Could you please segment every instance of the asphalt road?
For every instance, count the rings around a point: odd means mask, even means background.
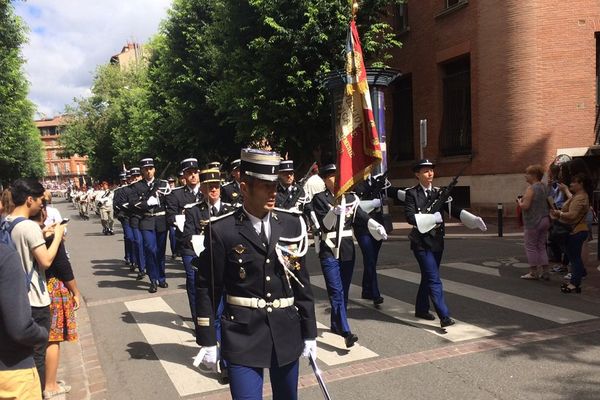
[[[337,338],[326,332],[329,322],[329,305],[318,262],[312,250],[307,261],[317,300],[317,318],[320,323],[319,361],[333,399],[600,399],[600,376],[597,369],[600,363],[600,307],[595,291],[566,295],[559,292],[560,277],[554,276],[550,282],[520,280],[526,269],[522,238],[513,238],[447,239],[442,272],[448,306],[459,324],[444,331],[414,319],[411,314],[418,286],[418,270],[406,239],[385,243],[380,254],[380,288],[386,300],[380,310],[357,298],[362,276],[362,260],[358,248],[349,313],[352,329],[359,337],[360,345],[348,352]],[[185,275],[180,261],[167,258],[167,279],[170,287],[152,295],[147,292],[148,281],[138,281],[123,261],[123,243],[120,226],[115,236],[102,236],[99,219],[93,215],[89,221],[81,221],[72,205],[59,202],[57,206],[65,217],[70,217],[67,244],[79,286],[85,300],[108,389],[107,399],[227,398],[227,388],[200,374],[190,363],[198,350],[194,342],[185,290]],[[323,399],[306,361],[302,360],[300,376],[307,387],[300,389],[300,399]],[[590,271],[590,279],[595,279],[597,271]]]

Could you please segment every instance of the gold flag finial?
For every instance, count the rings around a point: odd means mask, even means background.
[[[352,19],[355,19],[356,15],[358,11],[359,7],[358,1],[350,0],[351,6],[352,15]]]

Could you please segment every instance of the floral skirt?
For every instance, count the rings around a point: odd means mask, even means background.
[[[50,308],[51,318],[51,324],[49,332],[49,342],[76,341],[78,338],[76,327],[74,304],[71,292],[66,288],[63,282],[56,278],[50,278],[47,283],[49,293],[51,300]]]

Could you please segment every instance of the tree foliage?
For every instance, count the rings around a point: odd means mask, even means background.
[[[20,177],[41,177],[44,173],[44,167],[41,138],[33,122],[34,106],[27,98],[28,84],[22,69],[24,61],[20,53],[20,48],[26,39],[26,30],[20,19],[15,15],[11,3],[6,0],[0,0],[0,146],[0,181],[6,183]]]

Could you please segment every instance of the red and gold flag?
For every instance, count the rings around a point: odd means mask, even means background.
[[[364,180],[375,166],[382,161],[382,153],[373,113],[360,40],[354,19],[352,20],[348,32],[346,48],[346,86],[343,96],[339,117],[336,123],[336,129],[338,153],[337,160],[336,197],[340,197],[358,183]]]

